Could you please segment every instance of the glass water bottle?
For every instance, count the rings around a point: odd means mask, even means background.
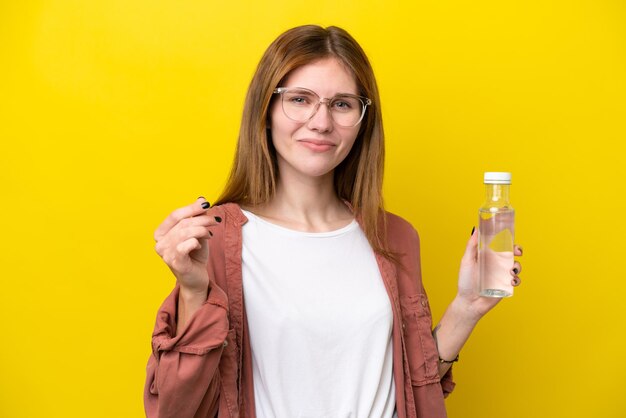
[[[485,192],[485,201],[479,212],[478,245],[478,259],[480,292],[482,296],[499,298],[513,296],[513,291],[511,270],[514,266],[514,209],[510,206],[509,197],[511,178],[511,173],[505,172],[485,172],[484,176]]]

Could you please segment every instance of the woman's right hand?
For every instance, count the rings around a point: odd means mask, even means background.
[[[209,254],[208,240],[212,235],[209,228],[222,220],[205,214],[211,205],[201,196],[197,201],[188,206],[177,209],[168,216],[155,231],[154,236],[156,242],[155,249],[174,274],[183,293],[206,299],[209,281],[207,266]]]

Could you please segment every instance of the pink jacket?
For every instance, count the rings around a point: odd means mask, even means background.
[[[242,226],[248,221],[237,204],[230,203],[210,209],[209,214],[222,217],[222,222],[212,230],[208,268],[211,281],[207,300],[191,319],[183,332],[176,337],[176,322],[178,286],[166,299],[158,312],[152,339],[152,354],[148,360],[144,400],[147,418],[196,418],[255,417],[251,355],[242,286]],[[450,371],[442,379],[438,374],[438,353],[431,333],[432,319],[429,304],[421,280],[419,237],[413,227],[400,217],[387,213],[387,234],[391,250],[400,254],[400,266],[377,254],[376,258],[390,299],[393,313],[393,371],[396,388],[396,405],[399,418],[446,418],[444,398],[454,387]]]

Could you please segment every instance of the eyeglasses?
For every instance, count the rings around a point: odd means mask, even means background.
[[[291,88],[279,87],[274,90],[274,94],[280,94],[284,113],[289,119],[298,122],[306,122],[312,118],[318,110],[321,104],[326,105],[333,121],[339,125],[345,127],[353,127],[359,124],[364,117],[367,106],[373,104],[369,98],[350,94],[338,94],[331,98],[322,98],[317,94],[309,89],[297,87]]]

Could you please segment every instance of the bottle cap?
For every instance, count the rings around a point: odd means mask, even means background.
[[[512,177],[510,172],[484,172],[484,184],[511,184],[511,177]]]

